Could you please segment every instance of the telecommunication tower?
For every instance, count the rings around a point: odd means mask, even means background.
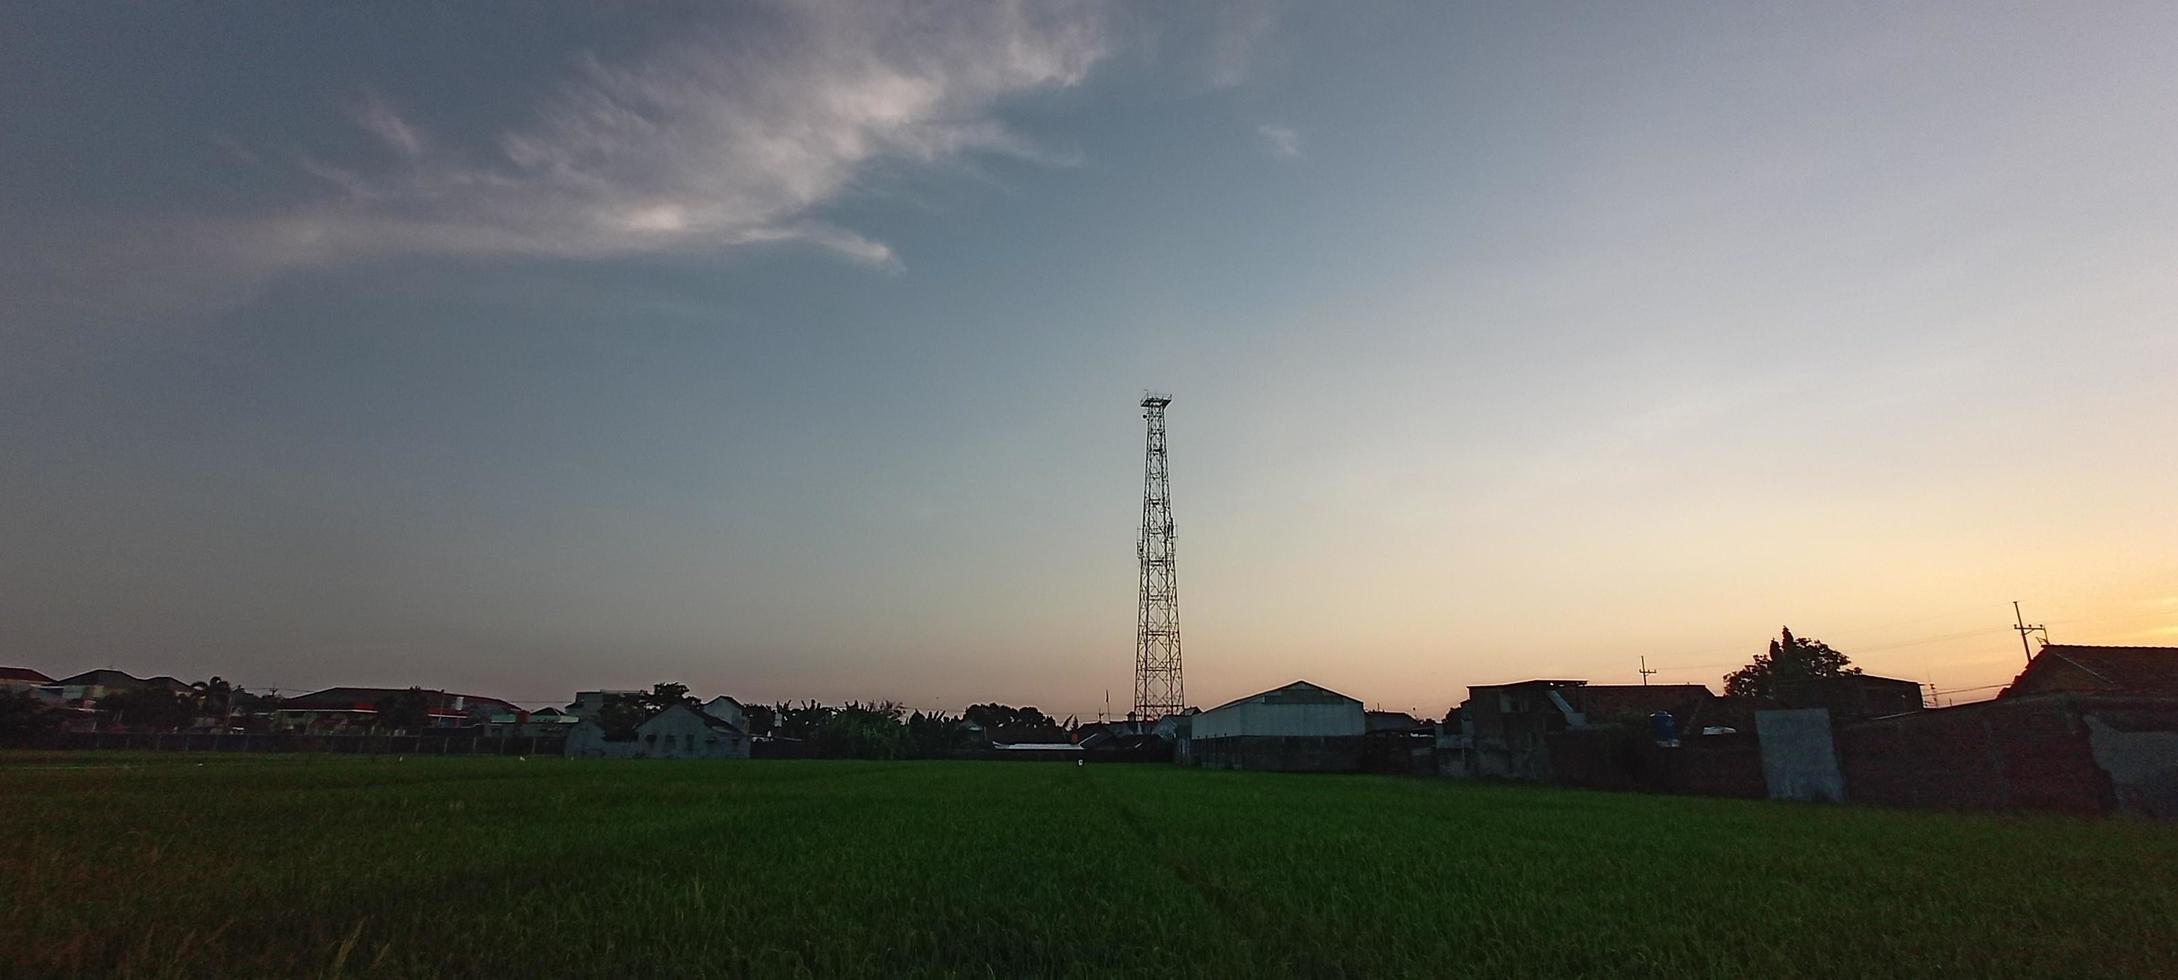
[[[1147,721],[1180,712],[1185,701],[1175,567],[1174,530],[1170,497],[1166,437],[1165,411],[1172,398],[1167,394],[1146,393],[1140,402],[1146,424],[1145,464],[1142,520],[1138,542],[1140,582],[1134,713]]]

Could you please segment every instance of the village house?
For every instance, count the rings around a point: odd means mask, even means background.
[[[1470,686],[1468,699],[1461,706],[1463,756],[1452,769],[1458,775],[1543,781],[1553,779],[1549,736],[1571,730],[1630,724],[1649,732],[1653,716],[1661,712],[1671,715],[1675,734],[1715,695],[1703,684],[1626,685],[1592,685],[1583,680],[1536,679],[1507,684]]]
[[[607,705],[615,701],[639,698],[649,692],[639,690],[626,690],[604,689],[577,692],[574,700],[564,709],[566,713],[583,719],[596,719]]]
[[[317,733],[370,730],[377,726],[379,700],[406,692],[408,688],[358,687],[342,686],[282,700],[273,713],[275,730]],[[429,730],[446,730],[484,723],[495,714],[512,714],[518,710],[512,703],[495,698],[423,689]]]
[[[2060,692],[2081,693],[2116,693],[2178,697],[2178,647],[2096,646],[2065,644],[2046,644],[1998,697],[2007,698]]]
[[[744,730],[699,708],[677,703],[638,725],[630,739],[611,739],[594,719],[584,718],[572,727],[564,751],[567,756],[579,758],[749,758],[751,744]]]
[[[702,704],[702,710],[713,717],[726,721],[745,733],[750,730],[746,708],[737,700],[727,695],[719,695]]]
[[[53,679],[41,672],[34,669],[23,667],[0,667],[0,691],[32,691],[53,684]]]
[[[485,735],[495,737],[542,738],[563,738],[582,719],[558,708],[548,706],[534,711],[518,710],[491,714],[485,725]]]
[[[117,669],[105,668],[91,670],[50,682],[43,687],[57,696],[61,703],[77,707],[95,707],[97,701],[115,692],[151,687],[162,687],[177,694],[188,693],[192,687],[176,678],[163,675],[150,678],[138,678]]]

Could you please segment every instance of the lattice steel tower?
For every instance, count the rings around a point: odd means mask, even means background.
[[[1184,690],[1175,567],[1174,528],[1170,498],[1166,438],[1165,410],[1172,396],[1150,393],[1139,402],[1147,425],[1142,521],[1138,541],[1140,585],[1134,712],[1146,720],[1182,711]]]

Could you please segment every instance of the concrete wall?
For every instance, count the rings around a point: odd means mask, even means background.
[[[1837,733],[1837,753],[1855,801],[1893,805],[1988,809],[2037,809],[2084,814],[2125,813],[2178,818],[2178,700],[2116,696],[2054,694],[2012,698],[1842,726]]]
[[[2092,760],[2110,777],[2114,805],[2118,811],[2167,819],[2178,819],[2178,730],[2178,726],[2150,722],[2136,727],[2127,712],[2112,711],[2084,714]]]
[[[1194,765],[1205,768],[1281,771],[1359,771],[1363,766],[1365,736],[1356,734],[1340,736],[1231,736],[1207,739],[1197,736],[1188,740],[1187,759]]]
[[[1258,736],[1338,737],[1364,735],[1367,729],[1366,715],[1361,702],[1348,700],[1328,703],[1267,703],[1243,702],[1200,713],[1192,718],[1190,731],[1194,739]]]
[[[1820,802],[1844,802],[1846,789],[1833,743],[1829,711],[1823,708],[1758,711],[1754,713],[1768,798]]]

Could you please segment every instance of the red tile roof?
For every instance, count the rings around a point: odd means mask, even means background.
[[[2002,697],[2065,690],[2083,690],[2178,695],[2178,647],[2102,646],[2047,644],[2002,693]]]
[[[1587,685],[1566,691],[1564,695],[1573,706],[1587,716],[1590,723],[1599,723],[1629,715],[1647,716],[1659,711],[1676,713],[1709,700],[1715,695],[1705,686],[1700,684],[1660,684],[1656,685]]]

